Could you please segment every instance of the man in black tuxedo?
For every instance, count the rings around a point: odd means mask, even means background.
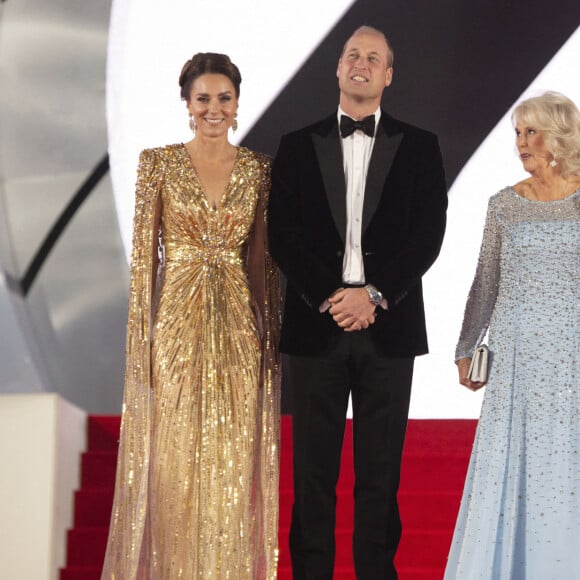
[[[335,494],[349,393],[352,397],[355,465],[353,553],[357,579],[377,580],[398,578],[393,561],[402,530],[396,496],[399,482],[401,456],[408,414],[414,357],[427,352],[427,344],[421,278],[438,256],[444,233],[447,196],[441,156],[436,136],[390,117],[380,106],[383,90],[392,83],[393,51],[383,32],[362,26],[346,41],[337,69],[340,97],[338,112],[315,124],[282,137],[273,166],[269,210],[269,239],[271,253],[288,280],[280,348],[289,355],[289,372],[293,409],[295,503],[293,509],[290,542],[294,580],[332,580],[334,563]]]

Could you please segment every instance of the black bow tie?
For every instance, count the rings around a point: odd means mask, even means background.
[[[375,128],[375,115],[369,115],[360,121],[356,121],[345,115],[341,115],[340,122],[340,133],[342,138],[349,136],[357,129],[363,131],[367,136],[373,137]]]

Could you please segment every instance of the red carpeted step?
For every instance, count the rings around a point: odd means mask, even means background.
[[[104,416],[106,415],[96,416],[93,415],[88,418],[87,430],[88,440],[88,449],[96,451],[117,451],[121,420],[121,416]]]
[[[108,527],[82,527],[69,530],[67,540],[68,547],[67,556],[67,563],[71,566],[102,566],[105,552],[108,531]]]
[[[406,529],[439,529],[451,531],[454,526],[458,511],[461,495],[461,490],[421,491],[409,491],[404,488],[399,491],[398,496],[401,518]]]
[[[461,456],[470,455],[477,423],[475,420],[455,419],[417,419],[409,421],[405,442],[405,451],[421,452],[427,455],[440,454]]]
[[[89,451],[82,454],[81,463],[81,486],[89,488],[102,487],[110,488],[114,486],[116,469],[117,455],[116,451]]]
[[[291,491],[293,488],[293,480],[292,453],[292,451],[286,452],[281,451],[280,474],[280,490],[287,490]]]
[[[440,580],[443,578],[445,567],[417,568],[408,568],[398,571],[398,580]]]
[[[458,490],[462,492],[470,456],[458,457],[453,457],[441,455],[425,455],[413,453],[406,453],[403,457],[401,472],[400,490],[419,492]]]
[[[404,533],[397,551],[395,562],[398,569],[403,570],[410,568],[444,568],[452,537],[453,527],[446,529],[415,529],[407,527]]]
[[[74,527],[108,527],[109,525],[113,500],[114,488],[82,488],[75,492],[74,513]]]
[[[69,566],[65,569],[61,570],[60,576],[60,580],[100,580],[102,566],[98,566]]]

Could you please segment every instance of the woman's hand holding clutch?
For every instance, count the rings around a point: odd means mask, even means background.
[[[459,374],[459,382],[467,388],[475,392],[484,386],[485,386],[486,382],[477,382],[471,381],[468,377],[468,373],[470,368],[471,362],[471,358],[462,358],[456,361],[457,366]]]

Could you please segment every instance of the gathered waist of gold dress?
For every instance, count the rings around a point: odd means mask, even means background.
[[[194,247],[182,248],[171,250],[167,247],[165,255],[165,265],[195,263],[203,262],[212,263],[226,263],[232,265],[242,265],[242,247],[227,248],[219,247]]]

